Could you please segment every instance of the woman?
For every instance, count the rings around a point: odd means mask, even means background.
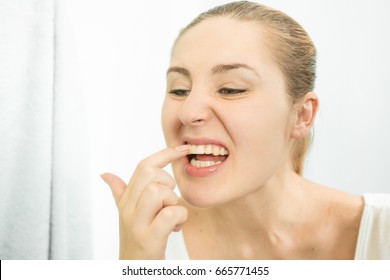
[[[210,259],[319,259],[390,258],[390,195],[377,195],[355,196],[314,183],[301,176],[304,158],[310,142],[310,133],[318,108],[318,98],[314,92],[316,52],[312,41],[300,25],[283,13],[252,2],[234,2],[213,9],[200,15],[180,33],[173,47],[171,61],[167,73],[167,92],[162,111],[162,124],[167,147],[140,162],[128,184],[113,174],[106,173],[101,176],[110,186],[119,210],[120,220],[120,259],[158,259],[171,258]],[[162,169],[171,162],[175,179]],[[179,199],[173,191],[176,182],[182,195]]]

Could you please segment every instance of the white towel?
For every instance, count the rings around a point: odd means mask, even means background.
[[[0,0],[0,259],[80,259],[91,258],[90,206],[88,180],[88,158],[86,132],[86,118],[80,86],[77,76],[76,61],[60,0]]]

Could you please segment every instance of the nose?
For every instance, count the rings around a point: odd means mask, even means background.
[[[195,92],[193,89],[183,103],[179,111],[179,116],[178,116],[180,120],[184,125],[199,126],[203,124],[208,121],[211,115],[211,106],[210,108],[211,103],[208,96],[206,94],[202,94],[202,92]]]

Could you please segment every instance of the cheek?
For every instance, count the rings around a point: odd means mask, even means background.
[[[286,141],[289,118],[289,108],[283,104],[277,103],[270,101],[253,100],[251,101],[236,107],[234,113],[233,110],[226,110],[231,112],[227,117],[230,121],[225,123],[230,123],[231,129],[235,135],[237,141],[243,140],[252,142],[251,144],[255,144],[254,142],[261,142],[266,140],[270,141],[282,138]]]
[[[279,104],[275,104],[264,102],[253,102],[242,107],[239,114],[237,111],[237,116],[231,124],[231,136],[238,153],[237,155],[241,163],[240,165],[249,170],[256,168],[260,168],[263,170],[268,169],[272,170],[279,165],[288,151],[288,108]]]
[[[161,115],[161,123],[164,136],[166,142],[168,146],[174,144],[174,140],[177,139],[177,134],[179,130],[180,124],[178,120],[177,105],[166,97],[163,104]]]

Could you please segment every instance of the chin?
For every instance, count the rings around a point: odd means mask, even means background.
[[[188,204],[194,207],[199,208],[209,208],[217,206],[222,204],[228,201],[227,195],[225,192],[227,188],[223,187],[216,188],[216,185],[217,184],[209,184],[205,182],[201,183],[195,182],[185,182],[180,183],[178,182],[179,189],[182,197]],[[224,186],[219,184],[218,186]]]
[[[195,208],[211,208],[216,206],[220,204],[219,202],[209,198],[210,197],[195,196],[192,194],[188,195],[186,194],[182,194],[182,197],[185,202],[191,206]]]

